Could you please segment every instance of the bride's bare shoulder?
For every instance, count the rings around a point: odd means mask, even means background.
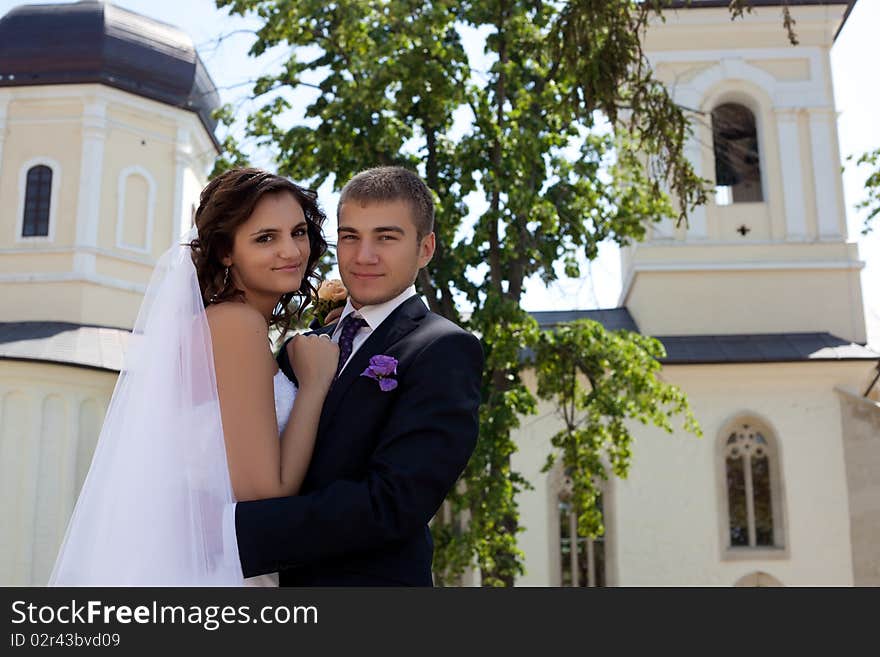
[[[212,336],[215,340],[219,338],[239,339],[249,337],[265,339],[268,335],[268,328],[267,323],[260,312],[247,303],[230,301],[217,304],[209,305],[206,309],[207,320]]]

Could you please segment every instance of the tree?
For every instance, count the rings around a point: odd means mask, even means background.
[[[872,232],[874,219],[880,212],[880,149],[861,154],[857,159],[850,155],[847,160],[855,160],[857,166],[866,165],[870,166],[870,172],[865,182],[867,197],[857,204],[858,209],[868,211],[861,231],[864,236]]]
[[[521,304],[524,287],[532,275],[549,284],[561,275],[580,276],[580,261],[594,259],[603,239],[625,245],[642,238],[648,225],[670,215],[685,221],[687,209],[706,200],[706,183],[697,176],[682,152],[689,132],[688,118],[651,74],[640,40],[650,19],[660,19],[668,0],[581,0],[564,4],[539,0],[338,0],[216,0],[233,13],[256,13],[263,21],[251,53],[256,56],[275,46],[289,47],[290,55],[280,71],[266,72],[253,87],[263,106],[247,119],[248,135],[275,148],[280,172],[317,187],[331,176],[337,189],[357,171],[380,164],[398,164],[419,170],[437,196],[437,255],[416,282],[433,310],[480,334],[486,355],[478,446],[459,485],[447,500],[455,516],[468,515],[466,524],[435,519],[437,582],[453,582],[475,559],[486,585],[511,585],[524,566],[515,542],[519,527],[517,495],[529,485],[510,465],[516,446],[510,437],[523,415],[535,412],[537,401],[522,379],[524,369],[537,366],[540,396],[554,399],[567,416],[565,429],[553,440],[575,484],[574,499],[582,535],[600,532],[592,482],[606,476],[605,461],[616,475],[625,476],[630,457],[628,419],[649,422],[671,431],[670,416],[683,413],[686,430],[700,434],[681,391],[656,377],[663,346],[651,338],[623,332],[609,333],[596,323],[582,322],[543,335]],[[286,123],[292,93],[315,93],[303,123]],[[461,34],[485,34],[484,66],[470,59]],[[475,192],[486,207],[473,221],[468,208]],[[580,375],[590,381],[590,391],[571,385]]]
[[[539,397],[556,401],[564,427],[550,439],[555,452],[548,455],[543,471],[548,472],[560,455],[565,473],[571,483],[570,492],[578,516],[578,526],[580,534],[595,537],[605,532],[597,501],[601,493],[600,481],[607,479],[609,468],[617,477],[627,477],[631,454],[631,437],[626,425],[626,420],[635,420],[643,424],[651,423],[671,433],[670,412],[684,415],[686,430],[701,436],[701,431],[684,395],[679,389],[659,381],[660,359],[666,355],[658,340],[635,333],[606,331],[597,321],[578,320],[541,334],[536,346],[537,393]]]
[[[223,172],[236,167],[245,167],[250,166],[249,158],[229,129],[221,142],[221,150],[208,177],[212,179]],[[221,126],[231,127],[235,120],[233,107],[229,104],[225,104],[213,112],[213,117]]]

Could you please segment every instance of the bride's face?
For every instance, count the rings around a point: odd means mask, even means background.
[[[223,259],[223,265],[230,267],[230,276],[237,287],[245,292],[246,296],[282,295],[300,289],[310,250],[307,225],[303,210],[292,194],[285,192],[265,194],[258,202],[248,220],[239,226],[235,234],[231,254]]]

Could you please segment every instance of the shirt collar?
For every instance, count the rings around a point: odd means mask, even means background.
[[[365,320],[372,331],[375,331],[384,320],[399,306],[405,301],[417,294],[414,284],[394,298],[380,304],[364,306],[357,310],[353,307],[350,296],[348,299],[334,331],[334,335],[340,330],[342,322],[346,316],[355,312]]]

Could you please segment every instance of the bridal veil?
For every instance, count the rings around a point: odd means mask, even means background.
[[[224,506],[234,501],[227,466],[210,335],[189,241],[197,236],[194,228],[184,244],[174,244],[161,258],[153,274],[141,306],[88,473],[71,518],[49,582],[53,586],[241,586],[243,578],[236,545],[223,545],[222,521]]]

